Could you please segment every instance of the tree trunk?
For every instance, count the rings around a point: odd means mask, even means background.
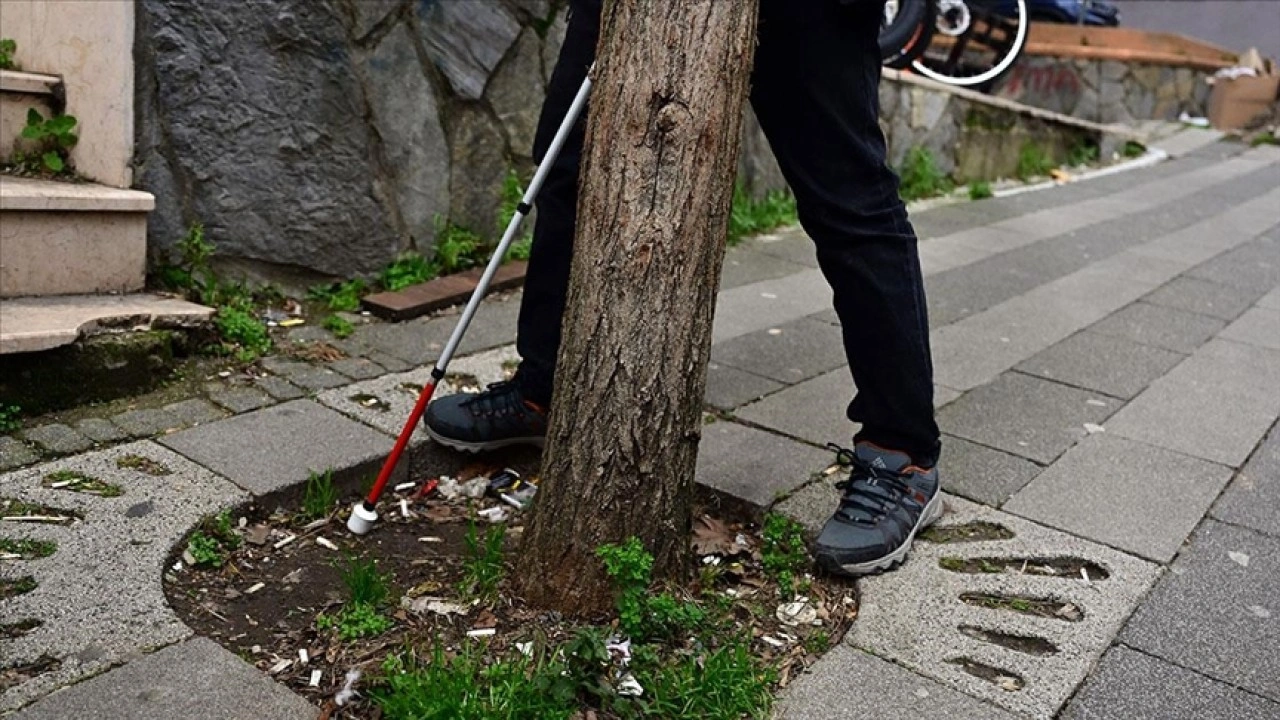
[[[539,497],[522,543],[521,585],[526,601],[578,616],[597,615],[612,608],[612,591],[594,550],[636,535],[655,557],[655,578],[682,578],[686,574],[695,464],[712,328],[755,32],[757,0],[618,0],[606,4],[598,49],[583,162],[575,249]]]

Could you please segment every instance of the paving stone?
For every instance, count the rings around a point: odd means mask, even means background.
[[[1198,314],[1137,301],[1091,326],[1089,331],[1099,334],[1127,339],[1138,343],[1183,353],[1191,353],[1224,327],[1225,323],[1218,319]]]
[[[385,370],[370,360],[362,358],[346,358],[328,363],[326,367],[331,370],[354,380],[362,380],[374,378],[384,374]]]
[[[781,695],[774,716],[782,720],[837,720],[854,717],[876,718],[880,720],[1014,720],[1017,716],[862,651],[840,646],[827,653],[805,673],[796,678]]]
[[[382,367],[388,372],[403,372],[413,369],[415,365],[385,353],[376,350],[368,351],[366,356],[372,361]]]
[[[992,383],[970,391],[938,412],[938,423],[943,432],[1045,464],[1049,463],[1086,434],[1085,423],[1099,424],[1118,407],[1119,402],[1093,393],[1014,372],[1003,374]]]
[[[1280,424],[1273,426],[1267,438],[1262,442],[1219,499],[1211,512],[1212,516],[1224,521],[1245,526],[1273,536],[1280,537],[1280,484]]]
[[[0,436],[0,470],[6,470],[35,462],[40,459],[40,454],[16,438],[8,436]]]
[[[265,392],[276,400],[291,400],[306,396],[306,391],[296,386],[284,379],[276,376],[262,376],[254,379],[254,385]]]
[[[1126,645],[1278,702],[1280,699],[1280,623],[1275,619],[1280,616],[1280,540],[1245,529],[1208,520],[1196,531],[1190,543],[1130,621],[1119,639]]]
[[[23,563],[23,572],[32,574],[39,585],[33,591],[4,601],[0,609],[0,623],[33,618],[44,621],[36,630],[4,643],[4,663],[28,663],[46,654],[62,661],[61,668],[30,680],[0,695],[0,712],[10,710],[60,686],[111,667],[141,651],[190,637],[191,631],[170,609],[161,585],[164,566],[175,543],[204,516],[246,500],[248,496],[226,480],[151,441],[141,441],[63,459],[0,476],[0,494],[81,514],[83,519],[69,526],[25,524],[5,530],[6,534],[56,541],[58,549],[50,557]],[[46,474],[61,470],[74,470],[120,487],[124,494],[109,498],[42,486]],[[163,465],[171,473],[158,477],[117,465],[127,455],[140,455]],[[120,716],[121,706],[113,702],[107,716]],[[71,714],[60,717],[103,717]]]
[[[1098,434],[1082,440],[1003,505],[1004,510],[1162,563],[1171,560],[1231,477],[1230,468],[1128,439]]]
[[[1280,350],[1280,310],[1256,307],[1247,311],[1220,333],[1218,337],[1274,350]]]
[[[1280,310],[1280,287],[1277,287],[1268,293],[1257,302],[1257,306],[1274,310]]]
[[[163,409],[139,409],[125,412],[112,417],[111,421],[123,430],[133,437],[145,437],[159,434],[181,426],[180,420]]]
[[[47,452],[60,455],[74,453],[89,449],[93,446],[93,441],[78,431],[66,425],[58,423],[52,423],[25,430],[22,434],[25,440],[34,443]]]
[[[165,436],[160,442],[226,477],[256,495],[262,495],[303,482],[312,471],[334,470],[335,480],[340,482],[375,471],[391,447],[391,438],[309,400],[296,400]]]
[[[86,418],[76,423],[76,429],[95,442],[104,444],[117,442],[127,439],[128,435],[108,420],[97,418]]]
[[[817,268],[816,250],[813,242],[798,225],[750,239],[751,250],[781,258],[790,262],[812,268]]]
[[[1267,268],[1274,263],[1265,256],[1278,250],[1274,247],[1260,248],[1258,236],[1276,223],[1275,207],[1280,206],[1280,181],[1272,183],[1270,192],[1242,203],[1224,202],[1229,211],[1135,249],[1141,255],[1184,263],[1192,276],[1247,289],[1271,287],[1280,282],[1280,277],[1269,279],[1273,273],[1280,273],[1280,267]]]
[[[975,247],[959,242],[952,242],[948,236],[920,242],[918,246],[918,255],[922,273],[926,279],[945,272],[980,262],[990,257],[994,251]]]
[[[855,390],[848,368],[841,368],[800,383],[741,408],[733,413],[739,418],[818,445],[832,442],[847,445],[860,426],[847,419],[846,410]]]
[[[373,358],[376,353],[393,357],[412,366],[422,365],[434,360],[443,348],[451,330],[451,325],[440,322],[433,323],[424,319],[395,324],[377,323],[357,328],[351,337],[336,344],[350,355],[363,355]],[[387,363],[379,362],[382,366],[387,367]]]
[[[466,355],[480,352],[511,344],[515,341],[520,307],[520,295],[515,293],[501,298],[494,298],[481,305],[458,348],[458,354]],[[446,339],[456,326],[456,318],[449,317],[446,323],[444,318],[436,321],[448,330],[444,334]],[[438,359],[439,349],[430,354],[428,362],[433,363]]]
[[[223,412],[207,401],[198,398],[194,398],[165,406],[164,410],[177,419],[184,426],[192,426],[220,419],[225,416]]]
[[[274,374],[281,376],[293,383],[308,390],[318,390],[338,387],[349,382],[347,378],[329,369],[301,362],[276,358],[264,358],[262,362],[263,367]]]
[[[756,282],[784,277],[807,269],[813,265],[798,264],[772,254],[758,251],[755,247],[756,243],[750,241],[742,246],[730,249],[725,256],[721,276],[720,289],[725,290]]]
[[[807,318],[802,318],[779,326],[758,331],[713,345],[710,359],[718,364],[734,367],[781,382],[796,383],[846,365],[846,360],[841,329]]]
[[[1068,705],[1062,716],[1063,720],[1111,720],[1118,717],[1127,720],[1204,720],[1208,718],[1230,718],[1234,720],[1272,720],[1280,715],[1280,705],[1185,669],[1122,646],[1116,646],[1105,654],[1098,668]]]
[[[1186,356],[1160,348],[1139,344],[1127,339],[1084,331],[1062,341],[1018,365],[1017,370],[1032,375],[1126,399],[1134,397],[1152,382],[1179,363]]]
[[[1273,229],[1268,234],[1207,261],[1188,272],[1191,276],[1242,289],[1247,292],[1257,292],[1259,296],[1265,291],[1280,285],[1280,231]],[[1270,205],[1259,209],[1263,216],[1260,224],[1275,226],[1280,220],[1274,209],[1280,195],[1274,192],[1262,197],[1263,201],[1272,200]]]
[[[1254,289],[1248,291],[1190,276],[1181,276],[1160,287],[1145,297],[1144,301],[1154,304],[1198,313],[1229,321],[1237,317],[1257,299],[1258,294]]]
[[[712,362],[708,367],[705,403],[715,408],[728,410],[758,399],[785,387],[783,384],[742,370]]]
[[[946,492],[963,496],[988,505],[998,506],[1033,479],[1041,471],[1041,467],[1025,459],[973,443],[954,436],[944,436],[942,440],[942,453],[939,465],[943,487]]]
[[[1113,417],[1107,427],[1112,433],[1234,467],[1242,465],[1257,443],[1280,414],[1280,392],[1259,392],[1260,388],[1280,388],[1280,352],[1224,340],[1213,340],[1152,385]]]
[[[211,401],[234,413],[242,413],[258,409],[272,404],[272,397],[256,389],[245,387],[228,387],[224,388],[210,389],[208,394]]]
[[[833,460],[830,453],[767,432],[726,421],[720,421],[702,426],[703,435],[698,449],[696,482],[732,495],[762,507],[767,507],[780,495],[791,491],[810,479],[811,475],[827,466]]]
[[[130,720],[172,720],[176,718],[217,718],[221,720],[314,720],[317,710],[305,700],[274,681],[213,641],[206,638],[194,638],[133,660],[122,667],[57,693],[34,704],[14,716],[16,720],[87,720],[119,717],[125,706]]]
[[[993,522],[1015,533],[1012,539],[951,543],[917,542],[908,561],[893,572],[860,579],[861,601],[858,618],[845,638],[848,642],[971,695],[1032,717],[1051,718],[1097,661],[1135,605],[1141,600],[1158,574],[1159,567],[1120,552],[957,498],[948,498],[949,513],[939,522],[939,527],[976,522]],[[1068,558],[1097,565],[1108,573],[1104,580],[1096,575],[1087,583],[1077,572],[1065,577],[1012,572],[967,574],[943,569],[939,563],[945,556],[968,560],[998,558],[1019,569],[1024,559]],[[1082,615],[1078,621],[1029,615],[1012,610],[971,605],[959,599],[966,593],[1044,598],[1074,605]],[[1039,655],[1010,648],[961,632],[961,626],[1045,640],[1057,649],[1053,654]],[[1020,678],[1026,685],[1013,692],[970,674],[952,661],[964,658],[998,669],[1003,675]]]
[[[723,291],[719,294],[713,328],[713,343],[717,344],[750,333],[781,325],[832,308],[832,291],[819,270],[809,270],[773,280],[761,281]]]
[[[952,402],[962,396],[963,392],[939,385],[934,385],[934,394],[933,405],[936,410]]]

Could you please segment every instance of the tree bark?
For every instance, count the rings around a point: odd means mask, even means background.
[[[695,465],[713,317],[722,261],[755,34],[757,0],[618,0],[606,4],[598,49],[582,169],[574,256],[539,497],[522,542],[521,588],[527,601],[574,616],[601,615],[612,608],[612,591],[595,552],[600,545],[638,536],[655,557],[655,578],[682,578],[687,573]]]

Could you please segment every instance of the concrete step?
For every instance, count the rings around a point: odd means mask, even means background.
[[[173,298],[149,294],[126,295],[88,295],[8,299],[0,304],[0,355],[42,351],[70,344],[82,338],[107,332],[146,330],[154,328],[184,328],[200,325],[208,321],[214,311],[210,308]]]
[[[143,288],[146,265],[146,217],[154,206],[154,197],[149,193],[89,183],[56,182],[0,175],[0,298],[101,293],[129,293]]]
[[[26,123],[28,111],[34,108],[47,118],[62,110],[65,102],[62,80],[59,76],[11,70],[0,70],[0,163],[10,162],[18,139]]]

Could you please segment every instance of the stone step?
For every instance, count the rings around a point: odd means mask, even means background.
[[[11,161],[17,140],[26,124],[29,109],[34,108],[47,118],[61,110],[65,102],[62,80],[59,76],[10,70],[0,70],[0,163]]]
[[[182,300],[150,294],[125,295],[79,295],[9,299],[0,304],[0,355],[41,351],[71,344],[81,338],[110,331],[187,327],[203,324],[212,316],[212,309]]]
[[[154,208],[154,197],[149,193],[89,183],[56,182],[0,175],[0,298],[105,293],[124,293],[141,290],[145,279],[147,214]]]

